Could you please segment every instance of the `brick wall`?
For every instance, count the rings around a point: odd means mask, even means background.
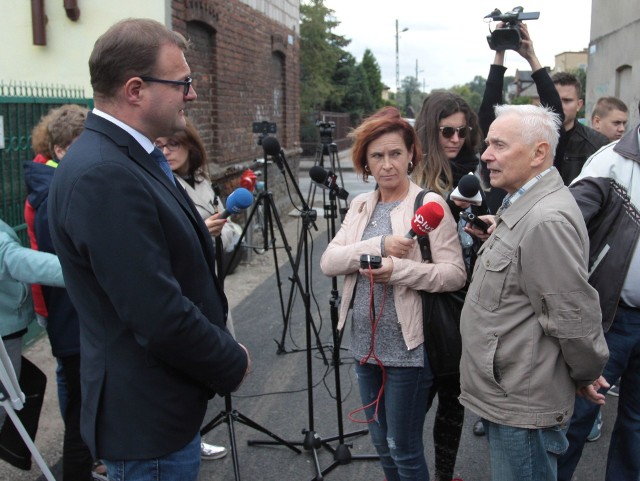
[[[198,127],[208,152],[212,175],[228,185],[224,190],[232,189],[241,166],[249,165],[254,159],[263,157],[263,149],[257,144],[258,135],[252,133],[252,123],[265,120],[278,123],[276,136],[292,163],[297,164],[296,154],[299,150],[299,37],[295,28],[275,21],[239,0],[173,0],[172,5],[172,28],[180,32],[192,41],[192,47],[186,56],[192,70],[198,100],[189,105],[188,114]],[[270,177],[276,179],[279,173],[270,171]]]

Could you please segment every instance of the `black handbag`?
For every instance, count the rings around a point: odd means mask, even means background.
[[[459,375],[459,366],[462,348],[460,329],[460,317],[466,294],[466,287],[458,291],[436,293],[421,291],[423,314],[423,325],[425,344],[429,361],[433,374],[438,377]],[[428,235],[417,237],[423,260],[432,261],[429,239]],[[414,212],[423,204],[424,195],[428,192],[424,190],[416,198]]]
[[[46,375],[34,364],[22,356],[22,366],[19,381],[20,387],[26,398],[23,408],[16,413],[31,439],[35,440],[47,382]],[[0,432],[0,458],[21,470],[30,470],[32,463],[32,454],[8,415]]]

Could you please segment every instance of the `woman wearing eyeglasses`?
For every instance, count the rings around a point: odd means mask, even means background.
[[[448,92],[441,91],[430,94],[425,100],[421,110],[416,119],[415,128],[423,149],[424,161],[418,164],[418,168],[414,173],[416,183],[426,189],[434,190],[445,198],[452,212],[454,219],[458,220],[461,208],[448,198],[464,175],[477,171],[479,160],[478,153],[480,148],[482,135],[479,128],[477,115],[461,96]],[[438,405],[434,425],[433,435],[434,439],[436,480],[447,481],[452,480],[464,419],[464,410],[457,399],[460,394],[459,376],[449,375],[435,378],[435,389],[432,393],[438,392]],[[467,272],[471,272],[479,242],[458,228]],[[475,215],[486,212],[475,212],[478,208],[472,206]],[[428,406],[433,400],[433,393]]]
[[[157,137],[155,144],[164,154],[177,180],[190,197],[204,221],[212,237],[221,236],[223,246],[233,244],[235,232],[226,219],[219,219],[219,212],[224,211],[224,206],[213,190],[210,178],[206,169],[206,151],[197,130],[190,119],[186,119],[186,130],[176,132],[172,137]],[[227,454],[227,449],[222,446],[213,445],[201,442],[201,459],[210,460],[222,458]],[[229,312],[227,322],[228,329],[234,335],[231,313]]]
[[[228,220],[218,218],[218,213],[224,211],[224,206],[221,200],[214,192],[209,175],[206,169],[206,151],[196,128],[190,119],[186,119],[186,129],[176,132],[172,137],[161,137],[156,140],[156,146],[164,153],[177,180],[187,192],[205,223],[213,238],[221,236],[223,246],[229,246],[233,244],[235,231]]]

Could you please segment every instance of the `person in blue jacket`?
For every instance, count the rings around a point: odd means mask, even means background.
[[[35,317],[30,284],[34,283],[64,287],[64,282],[59,261],[55,255],[36,251],[22,246],[18,237],[12,227],[0,219],[0,334],[17,376],[19,376],[21,367],[22,339],[27,330],[28,325]],[[6,416],[4,409],[0,407],[0,428]]]

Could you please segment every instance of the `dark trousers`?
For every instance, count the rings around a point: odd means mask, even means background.
[[[459,403],[460,387],[459,376],[442,376],[435,379],[435,387],[429,400],[427,411],[430,407],[436,392],[438,396],[438,405],[434,422],[433,434],[435,455],[435,461],[436,481],[448,481],[452,479],[463,427],[464,417],[464,407]]]
[[[89,450],[80,435],[80,421],[81,399],[80,376],[80,355],[67,356],[69,357],[60,358],[67,386],[67,403],[63,418],[65,427],[63,450],[63,481],[89,481],[91,477],[91,471],[93,460]]]

